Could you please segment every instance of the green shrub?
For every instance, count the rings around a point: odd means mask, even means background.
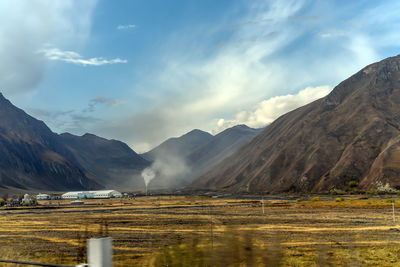
[[[320,201],[320,197],[316,196],[317,197],[313,197],[312,196],[311,201],[316,202],[316,201]]]
[[[358,186],[360,184],[356,181],[350,181],[348,184],[350,188],[354,188]]]
[[[386,199],[385,202],[388,203],[395,203],[395,200],[393,199]]]
[[[367,191],[364,193],[371,195],[376,195],[377,193],[377,191],[373,189]]]
[[[338,195],[339,193],[336,189],[332,189],[327,192],[331,195]]]
[[[334,200],[337,202],[342,202],[345,200],[343,199],[345,198],[339,197]]]

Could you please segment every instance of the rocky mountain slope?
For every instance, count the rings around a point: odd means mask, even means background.
[[[57,134],[53,133],[42,121],[37,120],[14,106],[0,93],[0,186],[4,188],[9,187],[24,189],[58,190],[96,188],[101,187],[99,184],[85,175],[83,170],[59,139]]]
[[[149,165],[149,162],[139,156],[124,143],[112,140],[108,140],[89,134],[80,137],[67,134],[58,135],[52,132],[43,122],[36,119],[27,114],[22,110],[16,107],[0,93],[0,189],[17,189],[28,190],[61,191],[93,189],[98,189],[120,185],[129,185],[134,188],[138,186],[143,187],[143,180],[138,178],[132,178],[133,175],[137,175],[142,169]]]
[[[144,187],[144,183],[140,173],[144,168],[150,165],[150,162],[141,157],[124,143],[116,140],[110,140],[91,134],[86,134],[82,136],[76,136],[68,133],[64,133],[59,136],[63,143],[74,156],[79,164],[83,167],[87,175],[100,184],[115,189],[124,189],[128,188],[135,189],[139,189]]]
[[[194,189],[210,189],[234,191],[267,192],[298,191],[321,191],[346,187],[350,181],[355,181],[363,189],[375,189],[381,187],[400,189],[400,56],[395,56],[373,64],[366,67],[334,88],[328,96],[281,116],[250,142],[194,182],[190,187]]]

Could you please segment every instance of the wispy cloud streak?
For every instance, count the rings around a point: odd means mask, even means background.
[[[111,98],[103,97],[96,97],[98,98],[91,99],[89,103],[87,108],[82,111],[85,112],[94,112],[97,106],[100,105],[104,105],[108,107],[117,107],[122,105],[126,103],[124,101],[116,100]]]
[[[56,61],[61,61],[74,64],[85,66],[99,66],[111,64],[125,63],[129,62],[127,60],[118,58],[112,59],[105,59],[101,57],[97,57],[93,58],[85,59],[78,53],[73,51],[64,51],[57,48],[45,48],[47,49],[42,49],[37,52],[43,54],[46,59]]]
[[[132,24],[127,24],[129,25],[119,25],[117,26],[117,30],[126,30],[136,28],[136,25]]]

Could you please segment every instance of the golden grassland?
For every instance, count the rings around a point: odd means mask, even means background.
[[[87,200],[83,206],[70,206],[68,201],[42,201],[40,207],[28,208],[0,209],[0,258],[4,259],[25,260],[72,265],[85,261],[85,242],[87,238],[107,235],[113,237],[114,260],[115,266],[400,266],[400,226],[393,219],[393,204],[400,216],[400,200],[375,197],[346,196],[342,198],[323,196],[309,200],[292,200],[272,199],[261,201],[261,197],[249,199],[241,198],[213,198],[197,196],[150,196],[133,199]]]

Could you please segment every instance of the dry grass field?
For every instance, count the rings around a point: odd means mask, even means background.
[[[259,198],[214,198],[195,196],[151,196],[132,199],[90,200],[81,206],[70,206],[68,201],[43,201],[41,206],[33,208],[0,209],[0,258],[24,260],[72,265],[85,260],[85,242],[87,238],[107,235],[113,237],[114,257],[115,266],[400,266],[400,225],[393,221],[392,200],[400,218],[400,201],[375,197],[347,196],[342,199],[329,196],[304,200],[267,199],[262,202]]]

